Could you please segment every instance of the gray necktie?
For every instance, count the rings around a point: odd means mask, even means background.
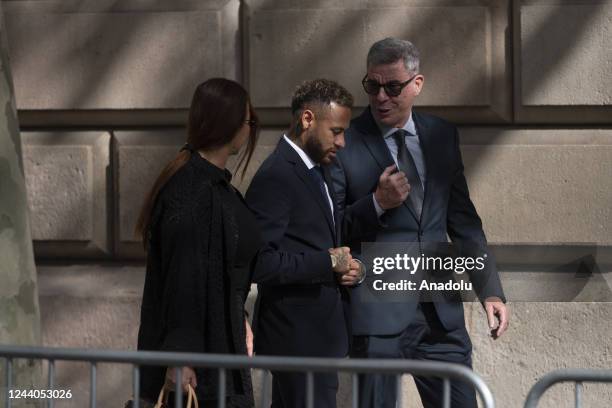
[[[398,129],[392,136],[396,143],[398,150],[398,155],[397,157],[400,170],[405,173],[411,188],[408,198],[419,219],[421,215],[424,197],[424,193],[420,178],[414,161],[406,146],[405,140],[405,136],[412,136],[410,133],[403,129]]]

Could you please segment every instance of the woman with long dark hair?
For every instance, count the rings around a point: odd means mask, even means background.
[[[171,351],[238,354],[252,354],[252,334],[245,316],[244,305],[251,282],[251,264],[259,248],[260,238],[256,222],[238,191],[230,184],[231,174],[226,168],[228,158],[241,152],[237,166],[244,175],[256,144],[257,134],[257,120],[247,93],[242,86],[231,80],[216,78],[203,82],[196,88],[189,111],[187,143],[175,158],[161,172],[144,203],[136,230],[143,240],[147,254],[147,265],[137,349]],[[216,370],[185,366],[182,370],[183,389],[193,386],[199,402],[208,405],[217,398],[218,375]],[[250,372],[246,370],[228,371],[226,381],[227,407],[251,407],[253,402]],[[143,398],[154,401],[163,385],[173,390],[176,369],[169,367],[142,367],[141,390]]]

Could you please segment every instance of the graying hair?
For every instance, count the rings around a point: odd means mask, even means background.
[[[419,73],[419,53],[417,48],[410,41],[389,37],[376,42],[371,46],[367,56],[367,66],[384,65],[394,63],[399,60],[402,60],[407,71],[413,74]]]

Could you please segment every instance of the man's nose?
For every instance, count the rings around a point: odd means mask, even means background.
[[[340,134],[335,137],[334,144],[336,147],[340,149],[345,147],[345,142],[344,133],[343,133],[341,134]]]
[[[380,102],[382,102],[388,99],[389,98],[384,89],[384,87],[380,86],[380,87],[377,94],[376,95],[376,100]]]

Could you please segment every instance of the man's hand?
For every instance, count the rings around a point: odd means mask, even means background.
[[[338,276],[338,280],[341,285],[346,286],[353,286],[357,284],[361,281],[365,274],[365,268],[363,264],[357,259],[353,258],[350,262],[350,267],[348,272],[344,274]]]
[[[504,303],[497,297],[488,297],[484,302],[484,306],[487,316],[489,327],[491,331],[491,336],[495,339],[499,338],[507,329],[509,324],[509,313]]]
[[[182,373],[181,377],[182,381],[182,387],[184,392],[187,393],[188,391],[187,385],[189,384],[194,390],[197,386],[197,383],[195,371],[190,367],[182,367]],[[168,367],[166,372],[164,388],[170,391],[175,391],[175,380],[176,378],[175,367]]]
[[[405,173],[396,170],[398,170],[396,165],[391,165],[384,170],[379,179],[379,182],[376,190],[374,196],[380,207],[384,210],[400,206],[406,199],[410,191],[410,185],[406,176]]]
[[[352,258],[350,254],[350,248],[346,247],[339,247],[335,248],[330,248],[329,251],[330,255],[335,258],[335,265],[333,268],[334,272],[342,274],[346,274],[350,269],[350,262]]]
[[[247,318],[245,316],[246,337],[246,341],[247,355],[250,357],[254,356],[253,355],[253,333],[251,327]]]

